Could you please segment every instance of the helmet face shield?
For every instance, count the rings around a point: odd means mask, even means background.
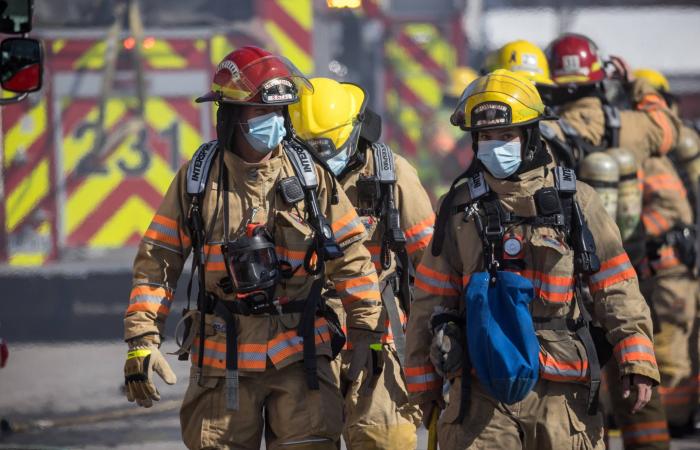
[[[291,61],[281,56],[269,55],[257,59],[240,68],[231,58],[224,59],[219,65],[213,78],[211,91],[207,94],[198,98],[196,102],[217,101],[238,104],[265,105],[286,105],[297,102],[301,89],[308,89],[313,91],[313,86],[294,65]]]
[[[332,158],[348,148],[350,157],[355,153],[361,129],[361,122],[356,118],[349,122],[327,130],[315,134],[308,137],[302,135],[298,136],[308,143],[314,153],[321,159],[325,161]],[[324,137],[330,135],[336,130],[349,126],[353,127],[346,140],[337,148],[332,138]]]

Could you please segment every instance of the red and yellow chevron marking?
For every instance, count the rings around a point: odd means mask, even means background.
[[[52,248],[50,216],[54,213],[53,206],[51,147],[47,133],[48,112],[46,99],[41,97],[36,104],[26,101],[3,108],[4,161],[3,168],[5,196],[5,217],[4,230],[9,237],[9,263],[15,265],[31,265],[43,263],[50,255]]]
[[[309,74],[314,72],[312,32],[313,22],[313,0],[260,0],[260,6],[266,32],[271,38],[278,52],[293,62],[302,73]]]
[[[167,39],[145,36],[143,44],[144,65],[146,69],[165,70],[199,69],[207,68],[209,63],[206,39]],[[105,57],[107,46],[107,41],[103,39],[58,39],[50,42],[46,48],[50,48],[50,63],[53,70],[103,70],[105,63]],[[123,45],[121,38],[118,45]],[[123,46],[121,51],[127,51]]]
[[[144,148],[137,132],[130,133],[119,143],[99,158],[99,164],[105,173],[96,172],[86,176],[77,173],[78,165],[93,148],[96,132],[85,125],[94,122],[98,114],[98,104],[96,100],[73,100],[62,110],[62,124],[64,167],[64,176],[67,196],[64,212],[65,245],[70,246],[82,246],[90,248],[115,248],[138,243],[169,185],[177,168],[188,159],[202,141],[198,111],[189,98],[166,99],[154,97],[147,100],[145,107],[148,162],[140,173],[133,175],[126,174],[120,165],[135,168],[145,161],[140,149]],[[109,133],[113,133],[133,118],[127,106],[135,99],[114,98],[108,101],[106,111],[106,127]],[[182,153],[173,155],[173,138],[177,138],[177,146]]]
[[[402,26],[396,30],[394,37],[385,44],[385,53],[388,63],[386,101],[391,136],[402,151],[414,155],[421,146],[422,132],[425,123],[431,121],[437,109],[441,107],[443,86],[447,83],[449,71],[456,65],[456,52],[452,45],[442,37],[441,32],[434,24],[415,23]]]

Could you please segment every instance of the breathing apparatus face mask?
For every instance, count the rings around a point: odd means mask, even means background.
[[[508,141],[496,140],[478,141],[478,148],[477,157],[491,174],[496,178],[500,179],[504,179],[515,173],[518,169],[522,161],[521,154],[521,143],[517,140]]]
[[[307,139],[306,141],[314,152],[321,160],[325,161],[331,170],[336,176],[340,175],[347,166],[351,158],[356,152],[362,124],[357,122],[345,142],[340,148],[336,148],[335,144],[331,139],[320,137]]]
[[[244,137],[254,150],[262,154],[267,154],[277,147],[287,133],[284,124],[284,117],[276,111],[256,117],[247,120],[248,130],[244,132]]]
[[[272,300],[276,284],[280,277],[280,265],[275,250],[275,246],[270,233],[265,226],[258,224],[250,224],[244,235],[239,236],[236,240],[223,245],[222,250],[225,260],[227,271],[232,283],[234,292],[240,297],[253,299],[256,303],[267,304]]]

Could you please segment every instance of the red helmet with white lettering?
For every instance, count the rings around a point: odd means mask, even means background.
[[[286,105],[297,102],[299,98],[298,94],[301,89],[313,90],[311,84],[289,60],[254,46],[246,46],[235,50],[226,56],[217,67],[212,82],[210,92],[196,99],[197,103],[210,101],[246,105]]]
[[[558,84],[589,84],[599,82],[605,78],[605,74],[598,48],[594,42],[585,36],[576,34],[564,34],[549,44],[546,52],[553,80]]]

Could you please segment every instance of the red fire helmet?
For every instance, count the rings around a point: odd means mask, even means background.
[[[196,99],[197,103],[211,101],[248,105],[287,105],[298,101],[298,94],[301,89],[314,90],[307,78],[287,59],[273,54],[260,48],[252,46],[246,46],[235,50],[227,55],[217,67],[212,82],[210,92]]]
[[[605,78],[605,74],[597,46],[594,42],[585,36],[576,34],[564,34],[549,44],[546,52],[553,80],[559,84],[588,84],[600,81]]]

